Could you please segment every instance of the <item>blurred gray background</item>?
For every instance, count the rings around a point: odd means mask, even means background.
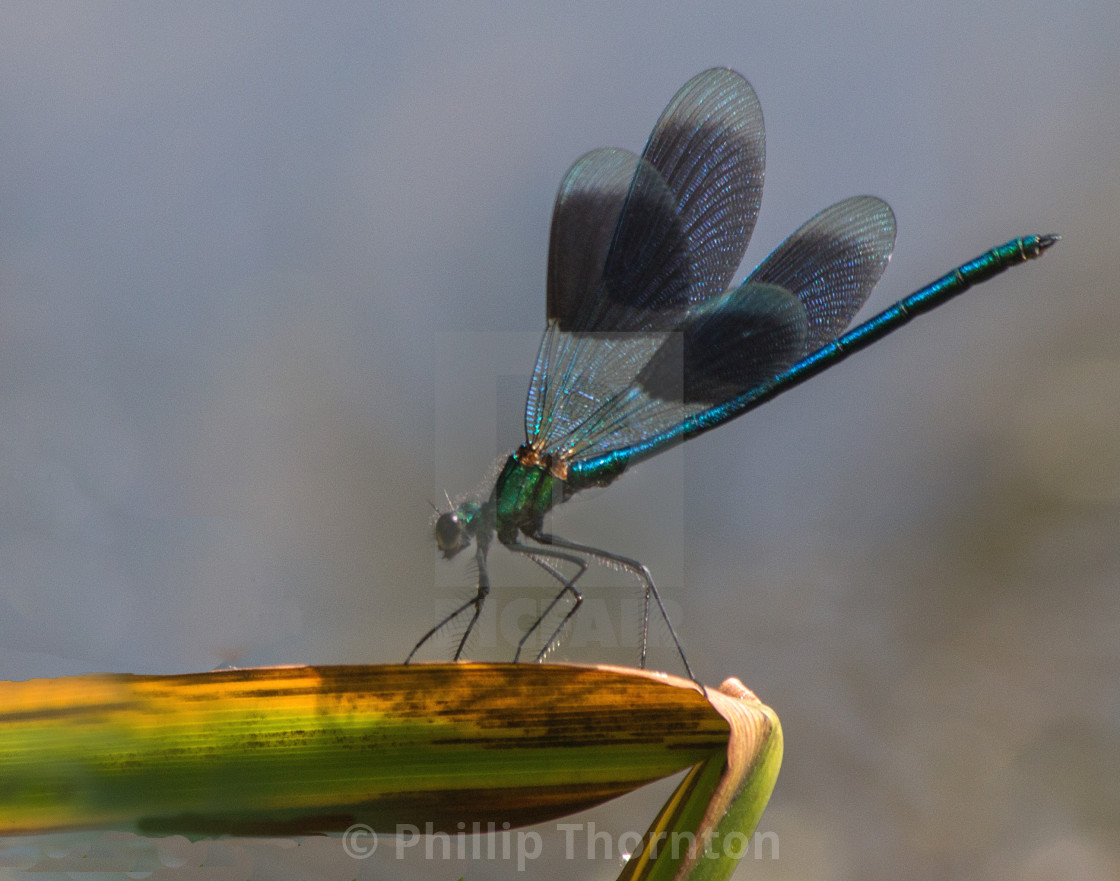
[[[547,4],[6,3],[0,13],[0,679],[99,671],[178,672],[235,664],[399,662],[446,604],[472,595],[470,561],[438,562],[430,534],[431,503],[470,490],[521,436],[520,407],[542,324],[551,199],[568,164],[593,146],[640,148],[673,91],[702,68],[727,64],[749,77],[765,109],[768,148],[765,199],[744,273],[819,208],[863,191],[888,199],[900,225],[896,253],[868,308],[880,308],[982,251],[1019,234],[1059,232],[1065,239],[1042,260],[1010,271],[809,384],[562,510],[556,531],[647,561],[675,610],[692,665],[708,684],[737,675],[782,715],[787,741],[784,769],[762,826],[781,846],[744,861],[736,877],[770,879],[1113,879],[1120,875],[1120,29],[1116,2]],[[337,841],[179,843],[203,877],[522,878],[513,863],[348,858]],[[555,655],[562,660],[635,664],[634,589],[610,572],[586,579],[590,618]],[[507,660],[510,603],[548,595],[545,576],[494,550],[495,603],[471,656]],[[542,827],[546,851],[528,872],[536,878],[614,878],[619,860],[564,860],[562,835]],[[667,793],[664,785],[585,816],[601,829],[642,831]],[[29,861],[8,850],[0,877],[19,877]],[[673,653],[657,647],[651,664],[679,673]]]

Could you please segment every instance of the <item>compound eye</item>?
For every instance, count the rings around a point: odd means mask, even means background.
[[[465,547],[467,543],[463,531],[461,520],[453,511],[439,515],[435,524],[434,531],[437,545],[442,552],[450,556]]]

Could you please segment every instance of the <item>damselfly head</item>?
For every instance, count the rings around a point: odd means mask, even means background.
[[[470,538],[464,528],[464,522],[457,511],[449,511],[439,515],[435,523],[434,532],[437,545],[445,558],[451,558],[470,544]]]

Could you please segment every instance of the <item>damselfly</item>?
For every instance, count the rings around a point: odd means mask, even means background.
[[[434,529],[438,549],[449,559],[474,543],[478,577],[476,593],[424,635],[407,660],[443,626],[470,614],[454,656],[459,659],[491,588],[486,556],[493,540],[533,561],[561,584],[559,592],[522,636],[514,660],[566,595],[572,602],[536,657],[543,659],[583,601],[576,584],[591,559],[627,570],[642,584],[641,665],[645,666],[651,597],[657,606],[690,677],[692,672],[648,570],[638,561],[545,532],[544,515],[582,489],[611,484],[630,466],[738,416],[825,369],[977,283],[1040,254],[1058,239],[1053,234],[1015,239],[972,260],[843,334],[885,269],[895,242],[895,219],[887,203],[872,196],[851,197],[820,212],[789,237],[738,286],[728,285],[744,254],[758,214],[764,171],[764,129],[760,104],[750,84],[733,70],[711,69],[696,76],[677,93],[659,119],[641,156],[616,148],[595,149],[578,160],[565,175],[554,206],[547,273],[547,324],[528,392],[524,442],[508,459],[488,497],[460,504],[438,516]]]

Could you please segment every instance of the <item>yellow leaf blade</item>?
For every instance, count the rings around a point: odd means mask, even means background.
[[[727,679],[718,691],[707,689],[712,704],[730,723],[730,739],[725,753],[712,754],[686,775],[646,832],[642,845],[620,873],[619,881],[726,881],[733,873],[759,821],[775,785],[783,753],[783,737],[777,715],[736,679]]]
[[[403,823],[452,831],[477,822],[522,825],[570,814],[702,761],[727,747],[728,724],[690,682],[644,671],[553,665],[444,664],[440,665],[264,668],[169,676],[96,675],[0,684],[0,835],[75,828],[117,828],[152,834],[290,834],[341,831],[357,821],[390,833]]]

